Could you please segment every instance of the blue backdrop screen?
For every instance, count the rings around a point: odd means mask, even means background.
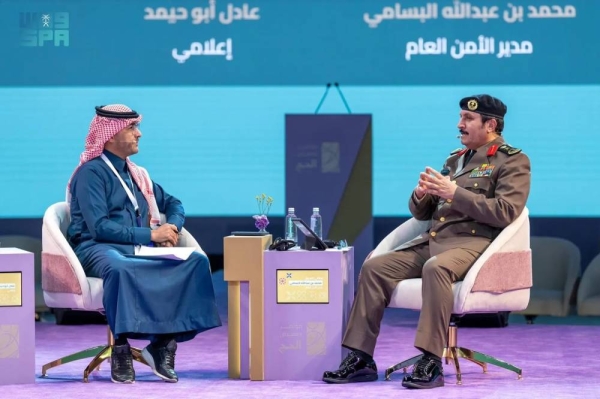
[[[154,179],[183,201],[189,216],[244,215],[255,213],[254,195],[264,192],[274,197],[273,215],[282,215],[286,206],[284,195],[284,114],[314,112],[327,82],[339,81],[352,112],[373,114],[374,216],[408,215],[407,198],[424,166],[440,167],[449,153],[460,145],[457,139],[458,101],[464,96],[485,91],[502,99],[508,106],[505,134],[508,143],[523,149],[532,159],[532,191],[529,204],[533,216],[600,216],[596,202],[600,189],[590,183],[589,172],[595,169],[600,136],[594,120],[600,107],[599,32],[594,22],[600,17],[600,2],[583,0],[527,1],[404,1],[359,0],[347,2],[317,0],[179,1],[30,1],[0,0],[1,51],[0,106],[2,144],[0,148],[0,183],[2,187],[0,217],[40,217],[50,203],[64,199],[66,183],[78,161],[95,105],[123,102],[143,114],[141,152],[132,159],[147,168]],[[320,113],[341,113],[347,110],[333,88]]]
[[[331,0],[278,1],[274,0],[223,1],[219,0],[166,0],[40,1],[6,0],[0,3],[0,23],[3,28],[2,47],[10,50],[10,62],[5,63],[6,72],[0,75],[0,84],[13,86],[32,85],[283,85],[323,84],[334,79],[346,85],[565,84],[600,83],[600,76],[597,72],[598,52],[594,49],[600,38],[596,22],[600,13],[600,2],[587,0],[512,1],[476,0],[465,2],[448,0],[433,2],[410,0],[399,2],[372,0],[335,1]]]

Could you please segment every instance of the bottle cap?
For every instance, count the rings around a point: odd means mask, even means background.
[[[313,212],[319,212],[319,208],[318,207],[314,207],[313,210]]]
[[[291,207],[289,209],[288,207],[288,212],[294,212],[295,210],[295,208]]]

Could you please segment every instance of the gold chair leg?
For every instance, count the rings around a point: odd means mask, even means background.
[[[482,367],[483,373],[487,373],[487,363],[477,360],[471,357],[469,357],[467,353],[470,350],[466,349],[465,349],[467,352],[463,352],[463,348],[458,347],[460,348],[457,348],[457,353],[459,357],[463,358],[472,362]]]
[[[452,361],[456,371],[457,379],[457,385],[462,385],[462,376],[459,362],[458,358],[460,355],[458,348],[454,346],[444,348],[442,357],[445,361],[447,365]],[[450,341],[455,344],[455,341]]]
[[[458,346],[457,327],[455,323],[451,321],[448,331],[448,344],[444,349],[442,357],[447,365],[452,360],[456,369],[457,381],[457,385],[462,385],[462,375],[459,363],[459,356],[482,367],[484,373],[487,373],[487,365],[491,364],[517,373],[518,379],[522,379],[522,369],[503,361],[482,353]],[[419,355],[388,368],[385,372],[385,380],[390,380],[390,375],[394,372],[402,368],[405,374],[407,372],[406,368],[414,364],[421,359],[423,355]]]
[[[42,377],[46,376],[49,369],[60,365],[68,363],[86,358],[95,357],[103,351],[106,347],[106,345],[94,347],[69,355],[46,364],[42,366]]]
[[[461,354],[461,356],[476,363],[492,364],[510,371],[517,373],[518,379],[522,379],[522,369],[503,361],[482,353],[465,348],[460,347],[458,349]],[[484,372],[487,371],[487,367],[484,368]]]
[[[105,360],[110,358],[112,350],[112,346],[108,345],[99,353],[94,358],[89,364],[84,371],[83,376],[83,381],[87,383],[88,381],[88,377],[91,371],[99,367],[100,364]]]
[[[89,380],[89,374],[95,370],[100,370],[101,363],[106,360],[110,360],[113,345],[115,341],[112,333],[107,326],[107,344],[105,345],[93,347],[61,358],[47,364],[42,367],[42,377],[46,376],[49,369],[60,365],[79,360],[92,357],[92,360],[85,369],[83,375],[83,381],[87,383]],[[142,350],[134,347],[131,347],[132,356],[134,360],[148,366],[141,354]]]
[[[407,371],[407,367],[408,367],[418,362],[423,356],[422,354],[421,354],[402,362],[390,367],[386,369],[385,374],[385,380],[390,380],[390,377],[392,373],[402,368],[404,373],[408,372]]]
[[[446,365],[448,365],[450,360],[451,360],[453,355],[452,354],[450,348],[446,347],[443,349],[442,359],[444,359]]]
[[[457,385],[462,385],[462,379],[460,367],[458,358],[457,349],[456,347],[451,347],[450,350],[454,361],[454,365],[456,370],[457,381]]]
[[[142,350],[134,347],[131,347],[131,349],[132,355],[134,360],[145,365],[149,366],[148,364],[142,356],[141,351],[142,353]]]

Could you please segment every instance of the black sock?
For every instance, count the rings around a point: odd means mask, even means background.
[[[373,361],[373,357],[365,352],[364,352],[360,350],[354,349],[354,351],[358,356],[360,358],[364,361],[368,363]]]
[[[120,337],[115,339],[115,341],[114,345],[118,346],[127,345],[128,343],[128,341],[126,337],[122,337],[122,336]]]
[[[436,361],[441,362],[441,358],[434,354],[430,352],[423,350],[422,350],[424,354],[424,357],[427,357],[435,360]]]
[[[151,342],[152,345],[156,348],[167,346],[167,345],[170,341],[174,339],[174,335],[172,334],[159,334],[161,335],[156,335],[152,341]]]

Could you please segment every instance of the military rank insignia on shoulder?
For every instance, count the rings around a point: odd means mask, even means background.
[[[510,156],[513,155],[520,153],[522,150],[518,148],[513,147],[507,144],[504,144],[498,148],[498,151],[504,152],[506,154]]]
[[[467,149],[465,148],[458,148],[456,149],[450,153],[450,156],[457,155],[462,155],[462,153],[466,152]]]

